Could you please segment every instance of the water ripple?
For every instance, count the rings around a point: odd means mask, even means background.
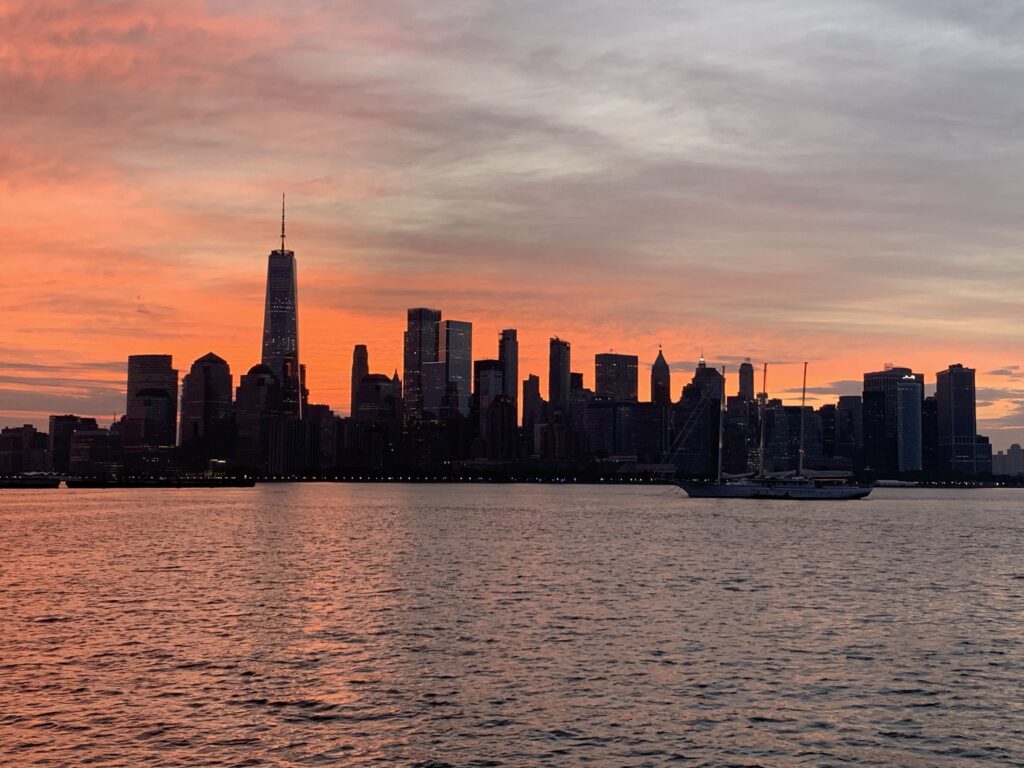
[[[1024,572],[1024,493],[1017,491],[885,491],[853,506],[695,501],[659,488],[283,485],[229,490],[5,492],[0,501],[0,766],[417,766],[421,768],[480,766],[991,766],[1024,765]]]

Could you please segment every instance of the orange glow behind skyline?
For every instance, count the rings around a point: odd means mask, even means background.
[[[508,38],[485,33],[495,19],[458,16],[446,1],[405,18],[345,1],[334,6],[184,2],[155,10],[147,4],[61,0],[44,6],[12,0],[0,3],[0,20],[15,41],[0,49],[0,85],[7,114],[0,132],[0,252],[5,300],[0,311],[0,423],[44,425],[50,413],[77,413],[107,421],[123,409],[124,367],[128,354],[171,353],[182,376],[194,359],[212,350],[229,361],[235,380],[259,360],[267,252],[276,246],[280,192],[289,197],[288,243],[298,258],[300,346],[313,401],[347,414],[352,346],[367,344],[372,372],[401,373],[406,307],[429,306],[474,325],[474,359],[496,357],[499,330],[519,329],[521,379],[535,372],[546,391],[548,339],[555,334],[572,342],[572,366],[593,386],[593,354],[611,350],[640,356],[640,398],[649,394],[649,366],[663,344],[677,397],[702,349],[711,365],[727,364],[731,394],[739,358],[770,362],[769,393],[795,402],[803,360],[809,360],[813,403],[857,392],[861,374],[890,362],[923,372],[931,389],[936,371],[959,361],[978,370],[980,430],[1000,449],[1024,438],[1024,374],[1019,367],[1020,227],[978,211],[942,177],[944,146],[922,139],[901,154],[921,164],[890,173],[884,156],[846,142],[848,123],[815,144],[788,118],[742,100],[716,112],[695,86],[686,103],[669,103],[655,80],[641,88],[582,31],[556,65],[542,56],[569,20],[553,15],[549,30],[512,18]],[[713,35],[715,21],[697,16],[670,32],[637,23],[637,68],[653,71],[692,34]],[[984,199],[1019,191],[979,150],[973,195]],[[608,46],[625,45],[608,28],[592,30]],[[808,93],[804,110],[825,108]]]

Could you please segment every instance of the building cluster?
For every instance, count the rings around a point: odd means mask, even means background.
[[[592,390],[573,365],[569,341],[550,338],[545,400],[538,374],[520,379],[518,331],[508,328],[499,334],[493,358],[473,359],[473,323],[443,318],[440,309],[408,309],[402,375],[371,372],[369,350],[356,344],[352,357],[350,414],[342,418],[325,405],[311,403],[300,356],[295,253],[285,248],[283,221],[281,247],[269,254],[261,361],[235,380],[227,361],[211,352],[195,361],[180,383],[170,355],[134,355],[128,359],[125,415],[104,429],[94,419],[68,415],[50,416],[48,434],[29,426],[4,429],[0,435],[0,475],[43,470],[88,477],[191,472],[228,472],[265,477],[320,476],[458,475],[485,471],[513,476],[543,473],[627,473],[711,477],[720,459],[725,473],[788,472],[802,465],[811,470],[841,470],[872,477],[984,477],[993,473],[1024,475],[1024,457],[1018,445],[993,459],[990,443],[976,429],[975,371],[958,364],[937,373],[935,395],[925,397],[924,376],[896,365],[864,375],[863,392],[817,408],[788,405],[755,389],[755,369],[749,360],[739,366],[737,394],[727,395],[724,373],[701,360],[676,397],[669,366],[661,350],[650,370],[650,402],[638,401],[639,361],[636,355],[608,353],[595,355]]]

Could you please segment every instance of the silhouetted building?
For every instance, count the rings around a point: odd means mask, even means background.
[[[796,468],[791,453],[789,418],[784,405],[780,399],[773,398],[766,401],[762,408],[762,414],[765,436],[763,458],[763,470],[769,473],[791,471]]]
[[[203,466],[213,459],[230,459],[234,436],[232,399],[233,379],[227,362],[213,353],[209,353],[194,362],[188,374],[183,378],[180,435],[180,444],[184,461],[191,466]]]
[[[105,429],[77,430],[71,435],[69,459],[69,473],[76,476],[87,477],[112,478],[119,476],[122,470],[121,461],[121,436],[114,431]]]
[[[285,248],[284,204],[282,199],[282,214],[281,247],[269,253],[268,262],[262,352],[262,364],[271,370],[281,390],[281,410],[286,415],[301,417],[305,386],[299,352],[299,340],[296,261],[294,252]]]
[[[834,404],[825,404],[818,409],[818,416],[821,426],[822,452],[823,456],[830,459],[835,457],[838,422],[838,407]]]
[[[350,409],[350,414],[354,417],[359,408],[358,396],[361,383],[364,377],[369,375],[368,356],[367,345],[359,344],[354,346],[351,376]]]
[[[511,461],[517,458],[518,450],[518,432],[516,424],[516,414],[512,400],[506,394],[499,394],[491,400],[487,414],[487,455],[490,460],[504,462]]]
[[[328,473],[337,468],[340,425],[341,421],[326,404],[309,404],[306,408],[303,420],[306,424],[309,454],[307,470],[319,474]]]
[[[436,420],[440,418],[442,405],[447,389],[447,367],[444,361],[425,362],[422,367],[421,377],[423,398],[422,403],[422,417],[427,420]]]
[[[858,396],[845,395],[839,397],[836,414],[836,420],[834,456],[848,459],[855,470],[859,470],[863,462],[863,418],[862,398]]]
[[[49,469],[48,434],[38,432],[32,424],[19,427],[11,427],[0,430],[0,475],[12,475],[31,472],[44,472]]]
[[[568,406],[571,388],[570,383],[571,364],[570,357],[570,342],[555,337],[550,340],[549,355],[548,400],[552,409],[564,411]]]
[[[749,357],[739,366],[739,387],[738,396],[742,399],[749,402],[755,400],[754,369]]]
[[[172,359],[170,355],[133,355],[128,358],[126,408],[122,440],[126,448],[141,448],[172,447],[176,445],[177,425],[178,371],[172,368]]]
[[[941,471],[938,435],[938,403],[934,395],[923,399],[921,420],[922,426],[922,471],[933,475]]]
[[[976,450],[975,454],[976,458],[976,475],[982,477],[990,477],[993,473],[993,456],[992,447],[989,438],[981,435],[976,435]]]
[[[584,374],[581,372],[570,372],[569,379],[569,392],[570,400],[579,393],[583,392],[586,389],[584,381]]]
[[[993,474],[1004,476],[1019,476],[1024,475],[1024,449],[1017,443],[1011,445],[1005,453],[1001,451],[993,456]]]
[[[922,383],[912,375],[906,375],[897,385],[897,397],[898,471],[902,473],[917,472],[922,469],[922,424],[921,417],[923,396],[922,391]]]
[[[726,404],[725,422],[723,430],[723,471],[730,474],[742,474],[757,468],[757,452],[759,436],[757,404],[753,400],[748,401],[739,396],[727,398]]]
[[[540,377],[532,374],[523,382],[523,399],[522,424],[525,440],[529,447],[529,452],[532,457],[540,454],[540,430],[545,421],[546,404],[540,394]]]
[[[424,364],[438,362],[438,325],[441,319],[441,310],[425,308],[412,308],[407,311],[407,329],[404,336],[404,369],[403,378],[404,416],[408,425],[416,424],[422,417],[424,405],[424,393],[423,372]]]
[[[660,347],[658,355],[652,366],[651,375],[651,402],[658,406],[670,406],[672,401],[671,390],[671,374],[669,366]]]
[[[597,397],[607,399],[624,402],[636,402],[638,398],[638,356],[609,353],[602,353],[595,356],[595,392]]]
[[[355,423],[352,435],[352,447],[354,454],[350,463],[356,466],[379,470],[393,463],[398,450],[401,432],[402,384],[396,371],[392,377],[380,374],[369,374],[362,379],[359,391],[359,409],[353,417]]]
[[[269,468],[271,442],[273,425],[284,418],[281,388],[272,370],[267,366],[261,364],[252,367],[240,380],[236,393],[235,408],[236,439],[235,452],[235,464],[258,474],[265,474]]]
[[[510,399],[518,421],[518,410],[519,398],[518,390],[519,384],[519,347],[516,329],[506,329],[501,331],[499,338],[499,351],[498,358],[502,365],[503,381],[503,394]]]
[[[488,421],[491,405],[495,398],[503,394],[504,390],[503,374],[504,366],[500,360],[489,359],[475,361],[473,365],[474,374],[473,409],[475,413],[478,433],[485,440],[489,434]]]
[[[724,379],[721,373],[715,369],[707,366],[705,360],[701,358],[690,383],[684,386],[680,401],[673,406],[672,443],[675,448],[673,459],[680,474],[687,477],[711,477],[716,473],[718,460],[719,412],[724,389]]]
[[[909,368],[886,366],[885,370],[864,374],[864,425],[863,430],[865,467],[880,475],[921,470],[921,402],[923,398],[923,375],[912,372]],[[915,407],[910,391],[916,392],[918,399]],[[881,419],[881,426],[873,421],[869,430],[868,418],[875,420]],[[868,393],[882,393],[873,396],[869,408]]]
[[[960,364],[955,364],[937,373],[937,385],[936,390],[938,441],[940,466],[946,472],[972,476],[979,473],[977,463],[977,439],[975,371]]]
[[[448,384],[454,384],[457,395],[457,410],[460,415],[468,416],[470,412],[472,366],[472,323],[445,319],[438,324],[438,362],[444,365],[444,384],[442,388],[442,395],[449,390]]]
[[[85,430],[96,430],[98,426],[95,418],[88,418],[71,415],[51,415],[49,419],[48,446],[50,469],[56,473],[67,474],[70,470],[71,439],[75,432]]]
[[[378,423],[384,421],[397,420],[400,402],[402,398],[401,385],[396,372],[392,378],[382,374],[368,374],[361,379],[358,396],[359,408],[353,417],[359,423]]]
[[[634,447],[638,464],[657,465],[664,461],[670,445],[671,416],[670,407],[651,403],[640,403],[632,406],[634,434]]]
[[[269,444],[267,473],[272,477],[298,477],[313,470],[314,459],[314,434],[313,425],[309,420],[296,418],[290,414],[286,414],[269,422]]]

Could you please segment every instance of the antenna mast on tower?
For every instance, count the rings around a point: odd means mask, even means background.
[[[284,253],[285,249],[285,195],[286,194],[282,193],[282,207],[281,230],[281,252]]]

